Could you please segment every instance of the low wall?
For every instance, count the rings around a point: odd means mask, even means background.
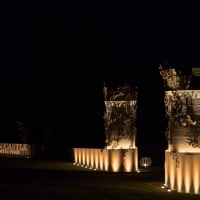
[[[171,156],[169,151],[165,150],[165,185],[172,190],[179,191],[177,192],[193,193],[200,194],[200,153],[177,153],[177,160],[173,160]]]
[[[74,159],[74,163],[85,166],[100,170],[116,172],[133,172],[137,171],[138,167],[138,150],[137,148],[131,149],[133,150],[128,149],[127,152],[126,156],[124,157],[122,150],[118,149],[114,150],[104,150],[103,154],[102,152],[101,154],[101,149],[80,148],[79,148],[73,148]]]

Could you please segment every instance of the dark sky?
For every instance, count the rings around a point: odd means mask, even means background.
[[[164,90],[163,83],[158,71],[158,65],[168,61],[171,66],[189,70],[193,67],[199,67],[200,41],[200,25],[199,4],[194,1],[146,1],[141,0],[137,1],[73,1],[64,3],[60,1],[0,1],[0,26],[1,60],[0,58],[2,103],[1,114],[2,124],[9,124],[20,118],[32,127],[39,126],[42,130],[43,124],[54,123],[58,134],[64,135],[68,145],[74,145],[77,138],[79,146],[104,146],[104,130],[102,117],[104,110],[102,89],[104,81],[109,86],[114,88],[125,83],[138,87],[138,115],[137,124],[138,132],[137,145],[139,149],[139,156],[152,156],[156,163],[163,164],[164,156],[164,151],[167,147],[166,140],[164,134],[166,123],[163,101]],[[6,133],[5,129],[8,125],[1,129]],[[5,139],[9,140],[10,135]]]
[[[116,48],[121,49],[120,55],[124,51],[120,65],[132,66],[136,62],[150,62],[155,64],[159,64],[167,61],[175,65],[185,65],[186,63],[190,66],[198,66],[199,42],[199,4],[194,1],[147,1],[139,0],[141,1],[127,1],[122,3],[121,1],[111,1],[107,2],[103,1],[85,1],[67,2],[63,3],[54,1],[43,2],[37,1],[1,1],[1,42],[2,52],[1,67],[25,66],[38,60],[41,54],[38,55],[38,48],[44,47],[40,50],[46,51],[49,48],[54,47],[55,43],[58,45],[70,45],[64,48],[67,53],[72,46],[80,45],[85,45],[89,42],[97,42],[99,46],[102,43],[107,43],[97,47],[103,51],[110,52],[107,48],[111,47],[110,51],[117,51]],[[91,41],[82,41],[83,38],[93,40]],[[74,38],[81,37],[78,40]]]

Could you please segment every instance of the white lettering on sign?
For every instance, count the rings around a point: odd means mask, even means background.
[[[200,68],[192,68],[192,75],[195,76],[200,76]]]
[[[27,144],[16,144],[4,143],[0,143],[0,155],[1,153],[4,154],[9,154],[14,155],[18,154],[19,156],[20,152],[21,151],[25,151],[29,150],[27,148]]]

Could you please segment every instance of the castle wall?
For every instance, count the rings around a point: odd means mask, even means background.
[[[106,132],[106,139],[107,149],[130,149],[135,147],[135,142],[136,130],[135,126],[136,110],[136,101],[105,101],[106,111],[104,117],[105,126]]]
[[[166,150],[165,153],[165,185],[172,190],[179,191],[177,192],[193,193],[200,194],[200,153],[177,153],[178,162],[179,166],[177,166],[176,159],[173,160],[170,151]]]
[[[177,90],[175,95],[173,95],[172,91],[166,91],[166,99],[168,102],[167,107],[169,126],[168,138],[168,142],[169,146],[165,153],[165,182],[166,186],[173,190],[180,192],[191,193],[195,193],[200,194],[200,143],[197,141],[200,141],[200,90]]]
[[[81,165],[84,167],[90,168],[90,167],[94,169],[107,171],[116,172],[134,172],[138,170],[138,150],[137,148],[124,150],[117,149],[113,150],[115,151],[107,149],[102,152],[101,149],[80,148],[73,148],[74,156],[74,163]],[[126,151],[126,155],[124,158],[124,154],[123,151]]]
[[[181,115],[180,117],[176,117],[176,113],[172,110],[172,103],[176,101],[175,100],[170,102],[169,98],[170,99],[174,98],[172,92],[173,91],[167,91],[166,94],[167,99],[168,103],[169,123],[169,131],[170,129],[169,136],[170,140],[169,149],[170,151],[185,152],[200,152],[200,144],[198,144],[198,141],[200,141],[200,90],[177,90],[177,95],[179,98],[180,103],[176,106],[180,106],[179,112],[180,110]]]
[[[193,90],[189,89],[191,81],[192,75],[186,76],[181,74],[181,72],[175,69],[168,69],[164,70],[160,65],[160,73],[163,77],[165,89],[165,96],[164,101],[166,112],[166,116],[168,119],[168,126],[165,133],[168,143],[168,148],[165,152],[165,183],[166,187],[179,192],[192,193],[200,194],[200,126],[200,90]]]

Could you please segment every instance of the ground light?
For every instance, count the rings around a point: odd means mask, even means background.
[[[98,169],[94,168],[94,169],[91,167],[86,166],[79,164],[76,165],[78,166],[79,166],[91,169],[91,170],[95,170],[96,171]],[[77,163],[73,163],[75,166],[76,164]]]
[[[167,188],[165,184],[164,185],[160,187],[163,189],[165,189],[169,192],[171,192],[171,189]]]

